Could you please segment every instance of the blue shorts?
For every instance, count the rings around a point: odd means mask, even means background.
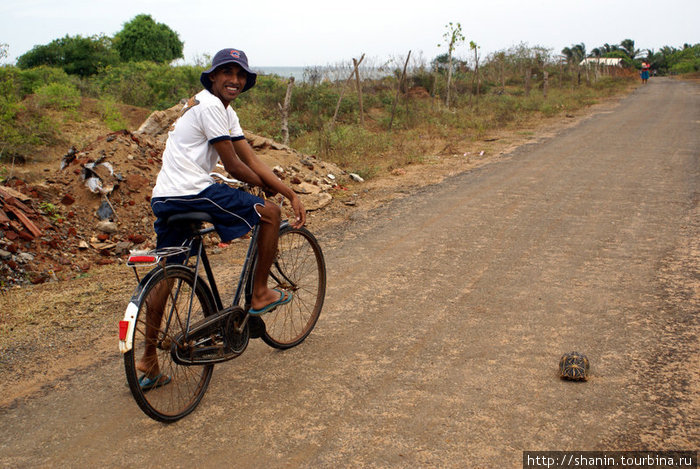
[[[214,226],[222,241],[227,242],[246,234],[259,222],[260,216],[255,207],[264,205],[264,200],[248,193],[223,184],[214,184],[195,195],[158,197],[151,199],[151,207],[157,218],[153,225],[157,236],[157,248],[177,246],[181,246],[187,239],[187,233],[174,227],[167,226],[167,218],[176,214],[196,211],[208,213],[214,219]]]

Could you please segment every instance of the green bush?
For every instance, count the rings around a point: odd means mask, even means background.
[[[692,73],[696,71],[700,70],[700,59],[682,61],[673,65],[670,70],[672,74],[679,74]]]
[[[61,68],[42,65],[40,66],[23,70],[19,70],[18,77],[20,87],[20,91],[23,96],[35,93],[40,88],[48,84],[58,83],[59,84],[74,85],[80,81],[75,78],[72,78]]]
[[[198,78],[202,68],[189,66],[171,67],[166,64],[158,64],[151,62],[129,62],[107,67],[98,75],[91,79],[92,88],[101,96],[108,95],[120,102],[127,104],[154,109],[166,109],[178,103],[181,99],[190,97],[202,88]]]
[[[80,106],[81,102],[80,92],[72,84],[56,83],[51,83],[41,87],[36,91],[37,103],[41,106],[59,110],[65,110],[76,109]]]
[[[11,66],[0,66],[0,97],[4,97],[6,99],[14,102],[19,100],[22,95],[21,92],[21,83],[19,70],[15,67]]]
[[[99,103],[100,115],[102,120],[111,131],[116,131],[126,129],[128,125],[118,108],[115,101],[112,98],[108,97],[100,100]]]
[[[101,36],[83,37],[79,35],[72,37],[67,35],[63,38],[57,39],[46,45],[38,45],[18,58],[17,62],[18,68],[25,69],[44,65],[60,67],[69,74],[86,77],[98,73],[102,67],[119,62],[118,54],[111,48],[111,39],[102,35]]]

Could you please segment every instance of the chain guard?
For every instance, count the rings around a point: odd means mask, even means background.
[[[186,366],[215,364],[224,362],[234,358],[241,354],[247,346],[250,336],[248,324],[246,323],[242,331],[238,333],[238,328],[247,314],[239,306],[226,309],[215,315],[206,318],[192,325],[185,341],[183,332],[174,336],[170,348],[172,358],[175,363]]]

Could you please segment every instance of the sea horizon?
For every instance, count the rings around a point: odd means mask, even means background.
[[[259,66],[257,67],[252,67],[255,72],[264,75],[276,75],[283,78],[288,78],[293,77],[297,81],[304,81],[304,71],[307,69],[312,69],[316,67],[312,66]]]
[[[329,79],[333,81],[339,79],[338,70],[328,66],[255,66],[251,68],[257,73],[263,75],[275,75],[285,79],[292,77],[297,81],[305,82],[304,71],[309,70],[320,72],[320,80]],[[361,76],[368,77],[377,78],[387,74],[389,72],[378,69],[361,69]],[[344,79],[350,69],[340,72]]]

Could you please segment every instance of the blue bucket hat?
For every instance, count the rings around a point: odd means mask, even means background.
[[[209,78],[209,74],[213,72],[217,67],[230,63],[237,63],[247,74],[247,78],[246,83],[241,92],[244,92],[255,85],[257,74],[255,73],[249,68],[246,54],[242,51],[236,49],[228,48],[221,50],[215,54],[210,68],[201,73],[200,80],[204,87],[211,92],[212,84],[211,80]]]

